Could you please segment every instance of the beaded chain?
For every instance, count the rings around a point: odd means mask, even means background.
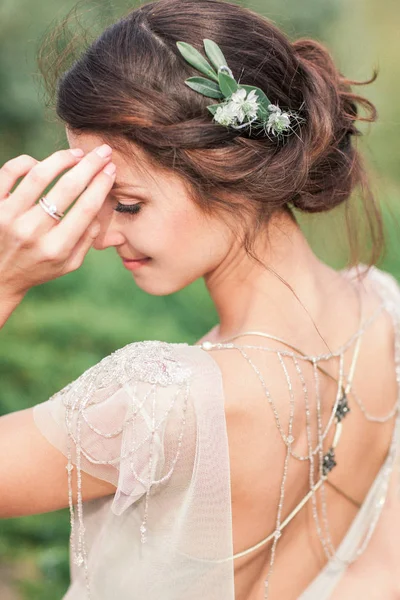
[[[88,570],[88,559],[84,535],[81,465],[82,454],[91,464],[102,465],[114,465],[128,459],[131,471],[136,481],[140,483],[145,490],[144,516],[140,529],[141,544],[145,544],[147,540],[147,528],[149,497],[153,487],[165,483],[171,478],[181,452],[183,434],[185,426],[192,371],[174,358],[172,347],[168,343],[156,341],[147,341],[134,343],[118,350],[105,358],[55,395],[60,396],[65,408],[65,420],[68,437],[67,442],[67,452],[68,492],[70,516],[70,540],[73,564],[84,568],[87,598],[91,600],[91,589]],[[149,400],[151,421],[148,434],[126,453],[121,452],[116,458],[108,461],[97,460],[88,454],[82,446],[81,427],[83,422],[94,432],[103,438],[108,439],[119,437],[127,427],[131,427],[133,439],[137,438],[135,431],[136,419],[142,408]],[[122,427],[110,432],[101,431],[91,423],[87,415],[88,409],[95,404],[94,393],[114,385],[127,389],[132,403],[130,414],[124,421]],[[184,402],[179,403],[182,413],[175,455],[167,472],[158,479],[152,479],[155,436],[162,427],[181,395]],[[177,384],[177,389],[162,417],[156,423],[157,386],[167,386]],[[134,456],[147,443],[149,454],[148,477],[144,480],[137,471],[134,464]],[[78,539],[76,543],[75,518],[72,491],[72,442],[76,451]],[[137,382],[144,382],[150,384],[150,390],[139,399],[137,392]],[[131,381],[135,382],[133,390],[128,389]]]
[[[360,313],[360,327],[347,343],[334,352],[313,356],[307,355],[282,339],[263,332],[252,331],[243,332],[216,344],[207,340],[200,345],[206,351],[229,349],[237,350],[249,364],[261,382],[267,401],[272,410],[275,424],[286,447],[284,464],[274,531],[263,540],[250,548],[229,557],[235,559],[244,556],[272,541],[268,573],[264,583],[265,587],[265,599],[268,599],[271,576],[273,572],[277,544],[282,535],[282,531],[307,502],[312,499],[312,513],[318,536],[328,561],[333,558],[345,564],[349,564],[358,558],[366,548],[382,509],[384,502],[381,497],[377,503],[374,516],[363,541],[350,558],[340,558],[336,553],[330,534],[327,513],[327,505],[324,485],[329,482],[328,475],[336,465],[335,451],[341,435],[344,419],[350,411],[349,396],[354,396],[356,402],[366,419],[378,423],[385,423],[399,413],[399,398],[387,415],[377,417],[370,414],[352,388],[356,364],[359,353],[362,337],[366,330],[377,318],[386,307],[383,301],[369,318],[362,324],[362,309]],[[286,379],[289,392],[289,418],[287,434],[283,429],[278,409],[260,371],[248,354],[246,350],[259,350],[276,354]],[[309,492],[283,521],[282,514],[289,461],[290,457],[303,461],[309,461]],[[301,384],[305,402],[306,432],[308,451],[307,455],[300,455],[292,449],[295,439],[292,432],[295,406],[292,381],[284,359],[291,359]],[[323,431],[322,421],[320,385],[319,370],[338,382],[337,393],[326,427]],[[317,445],[312,448],[310,401],[304,375],[300,365],[302,360],[312,364],[315,389],[316,407]],[[236,344],[231,341],[237,337],[256,335],[275,340],[291,347],[294,351],[247,344]],[[318,364],[332,358],[339,358],[338,380],[337,380]],[[393,465],[395,450],[395,439],[393,439],[385,470],[384,499],[386,495],[389,476]],[[348,375],[346,375],[344,367],[344,354],[354,343],[355,347]],[[335,428],[332,444],[327,452],[323,453],[323,443],[334,422]],[[317,509],[316,493],[319,489],[321,494],[321,519]],[[314,459],[318,460],[319,480],[314,482]]]

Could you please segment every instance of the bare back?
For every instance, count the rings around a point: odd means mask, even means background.
[[[230,457],[234,553],[239,553],[255,545],[276,530],[278,506],[281,500],[281,523],[310,490],[310,466],[308,461],[291,458],[287,463],[284,497],[282,489],[286,450],[281,431],[288,433],[293,400],[292,434],[293,440],[292,450],[300,456],[307,456],[307,401],[309,407],[312,447],[318,445],[315,373],[312,363],[301,363],[302,379],[293,362],[275,352],[246,348],[246,353],[258,370],[265,383],[265,387],[254,369],[236,348],[211,351],[223,378]],[[357,282],[362,299],[365,319],[377,314],[361,336],[352,389],[348,397],[349,412],[343,420],[341,437],[335,453],[336,466],[329,473],[328,482],[315,495],[321,528],[328,524],[328,538],[336,549],[340,544],[359,510],[388,453],[394,426],[393,416],[382,423],[366,420],[365,411],[377,418],[389,414],[397,400],[398,394],[395,366],[393,321],[388,311],[382,308],[382,299],[373,280],[368,276],[363,283]],[[296,600],[316,577],[328,560],[317,532],[313,502],[309,500],[281,532],[275,548],[273,540],[247,555],[235,560],[235,600],[264,600],[264,584],[274,552],[273,569],[269,584],[269,600]],[[355,311],[340,312],[327,301],[326,310],[320,321],[324,324],[324,337],[332,351],[351,338],[357,329],[357,315]],[[320,388],[322,431],[327,427],[338,390],[339,358],[333,356],[322,367],[333,377],[318,371]],[[296,340],[296,347],[311,355],[327,352],[316,334],[310,334],[301,341],[294,330],[291,340]],[[257,336],[248,335],[234,340],[237,345],[268,346],[282,351],[291,349],[281,343]],[[355,347],[353,342],[344,353],[343,371],[348,377]],[[335,427],[331,426],[323,444],[323,454],[327,453],[332,444]],[[218,328],[214,328],[203,340],[218,342]],[[346,577],[341,584],[340,599],[354,597],[346,592]],[[313,466],[315,483],[318,479],[318,452]],[[325,495],[327,513],[324,518],[321,492]],[[395,598],[392,587],[382,597]],[[395,555],[385,559],[395,561]],[[400,548],[395,551],[400,556]]]

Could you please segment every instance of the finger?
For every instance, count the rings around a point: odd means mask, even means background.
[[[8,197],[12,189],[19,179],[24,176],[36,165],[38,161],[27,155],[21,155],[6,162],[0,169],[0,200],[4,197]]]
[[[115,178],[115,165],[110,162],[93,180],[86,190],[80,197],[74,206],[62,220],[56,228],[52,228],[47,235],[47,239],[53,244],[57,245],[60,249],[60,253],[66,255],[71,252],[79,239],[83,236],[85,232],[96,217],[112,188]]]
[[[67,150],[57,151],[42,161],[36,163],[19,185],[14,192],[12,200],[13,212],[15,216],[23,214],[29,208],[34,205],[37,200],[56,177],[64,171],[74,166],[84,155],[83,150]]]
[[[89,153],[76,165],[60,178],[47,195],[47,202],[57,207],[58,212],[64,212],[85,190],[93,179],[106,165],[111,160],[112,150],[108,145],[104,144]]]
[[[94,220],[74,248],[64,267],[64,274],[77,270],[82,264],[88,252],[91,248],[100,231],[100,225],[97,220]]]

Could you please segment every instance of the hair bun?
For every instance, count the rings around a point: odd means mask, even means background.
[[[372,122],[376,120],[378,114],[373,104],[365,98],[352,92],[351,85],[362,85],[370,83],[378,77],[376,71],[371,79],[365,82],[358,82],[347,79],[339,72],[328,50],[317,41],[303,38],[295,41],[292,45],[298,59],[299,71],[298,81],[301,86],[307,113],[307,124],[303,131],[304,145],[308,152],[310,164],[308,180],[292,201],[293,205],[306,212],[320,212],[330,210],[348,198],[354,187],[365,179],[361,158],[352,144],[351,138],[362,134],[355,126],[356,120]],[[366,108],[369,114],[365,117],[359,117],[359,106]]]

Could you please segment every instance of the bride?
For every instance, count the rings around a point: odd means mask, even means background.
[[[291,42],[273,23],[249,10],[221,0],[160,0],[143,5],[106,30],[58,80],[57,113],[65,125],[69,147],[40,161],[26,155],[13,158],[0,168],[0,322],[3,326],[30,288],[78,269],[91,247],[100,250],[113,246],[138,287],[152,295],[169,295],[203,277],[220,322],[196,344],[138,341],[116,351],[47,400],[0,418],[0,516],[8,518],[70,508],[71,582],[66,600],[253,600],[394,599],[400,596],[398,577],[400,518],[397,480],[399,465],[400,289],[394,278],[375,266],[381,242],[377,236],[371,265],[353,261],[337,272],[315,256],[297,222],[292,207],[314,214],[348,202],[355,187],[361,186],[372,227],[380,222],[354,140],[360,105],[375,119],[375,107],[351,91],[351,84],[337,70],[327,50],[313,39]]]

